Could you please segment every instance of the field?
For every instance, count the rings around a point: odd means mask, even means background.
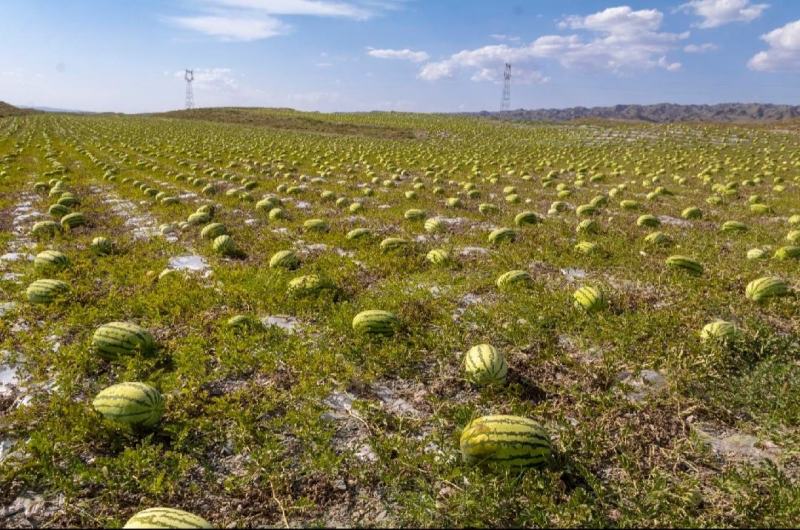
[[[506,123],[467,117],[401,114],[305,114],[285,111],[226,109],[154,116],[13,115],[0,123],[0,526],[120,526],[139,510],[159,506],[185,509],[218,526],[796,526],[800,521],[800,174],[800,134],[781,126]],[[522,416],[539,422],[550,435],[553,456],[542,465],[523,467],[466,461],[460,450],[461,432],[473,418],[498,414]],[[103,389],[121,382],[146,382],[164,395],[164,416],[148,428],[111,420],[96,411],[92,402]],[[155,350],[101,356],[94,331],[113,321],[136,323],[153,335]],[[506,381],[478,386],[465,372],[464,354],[478,344],[492,344],[509,365]],[[365,334],[351,324],[365,310],[384,310],[396,315],[386,335]],[[43,277],[68,284],[48,303],[31,303],[27,287]],[[48,269],[36,265],[33,258],[49,248],[65,254],[68,266]],[[581,287],[594,287],[599,302],[584,310],[572,295]],[[297,260],[270,267],[272,256],[287,249]],[[747,289],[763,276],[781,280],[771,288]],[[517,283],[496,283],[508,271],[524,271]],[[716,319],[732,323],[706,329]]]

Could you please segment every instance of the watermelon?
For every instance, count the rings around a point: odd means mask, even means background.
[[[467,353],[464,361],[468,379],[480,386],[491,385],[501,385],[505,383],[508,370],[508,366],[504,355],[495,348],[488,344],[481,344],[470,348]]]
[[[437,218],[430,218],[425,221],[424,226],[425,231],[429,233],[441,232],[444,226],[441,220]]]
[[[669,236],[660,231],[656,231],[649,234],[644,238],[645,243],[649,245],[658,246],[664,246],[668,245],[672,242]]]
[[[109,420],[136,426],[151,427],[159,422],[164,410],[164,400],[159,391],[147,384],[139,382],[126,382],[113,385],[100,392],[93,401],[93,408]]]
[[[447,263],[450,261],[450,254],[446,250],[442,249],[433,249],[426,254],[426,260],[434,264],[439,265]]]
[[[61,204],[56,203],[49,207],[48,212],[52,217],[59,219],[70,213],[70,208]]]
[[[661,223],[658,218],[652,215],[648,214],[644,214],[639,217],[636,222],[637,226],[642,227],[658,227]]]
[[[460,448],[466,463],[489,464],[514,467],[543,466],[551,460],[552,448],[549,434],[539,423],[527,418],[508,415],[492,415],[478,418],[470,422],[460,436]]]
[[[147,330],[133,323],[127,322],[111,322],[97,328],[92,339],[92,349],[100,356],[107,359],[114,359],[124,355],[131,355],[138,353],[145,355],[153,354],[156,347],[154,338]]]
[[[800,258],[800,246],[784,246],[777,249],[773,256],[773,258],[780,260],[793,259]]]
[[[380,244],[380,248],[383,253],[387,253],[396,251],[400,251],[406,249],[410,246],[410,241],[400,238],[394,237],[390,237],[383,240]]]
[[[724,232],[743,232],[748,230],[748,226],[742,222],[736,221],[727,221],[721,226],[720,230]]]
[[[33,236],[39,238],[52,237],[61,232],[62,228],[60,224],[54,221],[39,221],[32,226],[31,233]]]
[[[399,325],[399,321],[395,315],[387,311],[379,310],[367,310],[358,314],[353,318],[352,325],[353,330],[358,333],[368,335],[392,336]]]
[[[215,252],[221,255],[226,256],[230,256],[236,254],[237,250],[234,242],[232,238],[228,235],[220,235],[213,240],[213,248]]]
[[[575,245],[574,248],[575,251],[585,254],[591,254],[596,252],[600,249],[596,243],[587,241],[581,241]]]
[[[226,235],[227,231],[224,225],[220,223],[216,222],[212,222],[203,227],[200,234],[203,239],[208,239],[212,240],[222,235]]]
[[[348,232],[346,236],[347,240],[355,240],[371,236],[371,231],[366,228],[357,228]]]
[[[513,286],[515,287],[522,286],[528,286],[533,283],[532,278],[529,273],[523,270],[513,270],[505,273],[498,277],[496,281],[496,286],[501,289],[507,289]]]
[[[298,297],[313,296],[318,294],[323,290],[332,288],[333,284],[327,279],[315,274],[296,277],[288,283],[287,290],[289,294]]]
[[[69,261],[66,255],[56,250],[46,250],[36,255],[34,262],[34,266],[37,271],[44,272],[54,272],[62,270],[69,266]]]
[[[695,207],[686,207],[681,213],[681,217],[684,219],[690,220],[694,219],[698,219],[702,217],[702,212],[699,208]]]
[[[780,297],[788,295],[790,291],[788,284],[780,278],[776,277],[764,277],[751,281],[746,288],[746,298],[756,302],[760,302],[775,297]]]
[[[735,339],[739,333],[738,329],[734,323],[722,320],[716,320],[705,325],[700,332],[700,337],[702,342],[726,342]]]
[[[103,256],[111,254],[113,251],[113,244],[107,237],[99,236],[94,238],[91,244],[91,248],[94,254],[98,256]]]
[[[532,225],[540,223],[541,219],[538,214],[532,211],[523,211],[515,216],[514,221],[515,225],[518,226]]]
[[[276,253],[272,256],[269,262],[269,268],[281,268],[289,270],[294,270],[301,264],[296,254],[291,250],[284,250]]]
[[[517,235],[516,231],[510,228],[497,228],[490,233],[488,237],[488,241],[493,244],[498,244],[504,242],[512,242],[516,240]]]
[[[318,232],[328,232],[329,228],[328,224],[322,219],[309,219],[303,223],[304,228],[309,231]]]
[[[87,222],[84,215],[79,212],[72,212],[62,217],[60,223],[62,227],[66,229],[70,229],[85,225]]]
[[[417,221],[423,219],[425,216],[425,211],[418,209],[408,209],[404,214],[404,219],[412,221]]]
[[[52,279],[39,279],[30,284],[26,291],[27,298],[31,303],[42,304],[48,304],[53,302],[59,297],[66,295],[70,289],[68,284],[64,281]]]
[[[702,264],[691,258],[680,255],[674,255],[666,258],[666,265],[671,268],[680,269],[687,271],[694,275],[702,275],[704,270]]]
[[[582,309],[588,313],[596,312],[602,309],[606,306],[606,301],[602,291],[595,287],[589,286],[582,286],[573,293],[574,302],[574,306],[579,309]]]

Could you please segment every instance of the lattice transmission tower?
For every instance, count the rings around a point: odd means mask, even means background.
[[[194,75],[193,70],[187,69],[185,71],[186,90],[185,103],[185,109],[194,109],[194,100],[192,83],[194,80]]]
[[[501,106],[501,110],[510,110],[511,86],[511,63],[505,63],[504,74],[504,82],[502,99]]]

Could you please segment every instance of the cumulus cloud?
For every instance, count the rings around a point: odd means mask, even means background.
[[[609,8],[587,16],[569,16],[559,23],[559,28],[584,32],[588,35],[573,34],[567,35],[544,35],[525,46],[511,46],[504,44],[489,45],[472,50],[463,50],[441,61],[427,63],[421,69],[417,77],[430,81],[451,77],[463,70],[472,70],[472,80],[487,80],[489,76],[485,69],[491,70],[506,62],[511,62],[517,72],[527,73],[529,80],[547,80],[541,74],[533,75],[532,63],[548,60],[556,61],[566,68],[605,69],[616,73],[655,68],[662,68],[668,71],[675,71],[681,68],[680,63],[668,61],[666,54],[677,46],[678,42],[689,37],[688,32],[678,34],[660,31],[664,15],[656,9],[634,11],[629,5]]]
[[[689,53],[693,53],[698,54],[710,52],[718,50],[719,48],[716,44],[710,43],[704,43],[702,44],[691,44],[687,45],[683,48],[684,52]]]
[[[367,20],[385,10],[398,8],[396,3],[391,0],[380,2],[361,0],[346,2],[323,0],[195,0],[194,5],[199,12],[191,15],[164,18],[167,22],[179,27],[201,33],[225,41],[254,41],[285,34],[291,30],[291,26],[277,17],[284,16],[305,16]]]
[[[749,69],[760,71],[791,71],[800,70],[800,20],[795,20],[760,37],[769,45],[768,49],[760,52],[753,56],[748,63]]]
[[[417,63],[423,62],[429,60],[429,55],[423,51],[413,51],[409,49],[396,50],[394,49],[380,49],[368,48],[368,55],[375,58],[386,59],[394,59],[405,60]]]
[[[713,28],[736,22],[750,22],[759,17],[768,8],[770,4],[754,4],[749,0],[692,0],[678,7],[679,10],[690,13],[702,18],[702,22],[696,25],[701,28]]]

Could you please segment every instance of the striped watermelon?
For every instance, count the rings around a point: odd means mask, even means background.
[[[232,238],[228,235],[224,234],[217,237],[213,240],[213,247],[214,251],[223,256],[228,256],[236,254],[237,250],[234,242]]]
[[[319,294],[322,290],[332,288],[333,284],[328,280],[316,274],[311,274],[297,277],[293,279],[288,283],[287,290],[290,295],[301,297],[310,296]]]
[[[699,208],[695,207],[686,207],[681,213],[681,217],[688,220],[694,219],[698,219],[702,217],[702,212]]]
[[[410,242],[405,239],[394,237],[390,237],[383,240],[380,244],[380,248],[383,253],[387,253],[406,249],[410,246]]]
[[[774,259],[783,260],[796,258],[800,258],[800,246],[784,246],[777,249],[773,257]]]
[[[283,219],[286,217],[285,212],[282,208],[278,207],[273,207],[269,212],[268,216],[269,220],[276,220]]]
[[[514,286],[527,286],[533,283],[532,278],[528,272],[521,270],[512,270],[501,275],[496,281],[496,286],[501,289],[505,289]]]
[[[433,249],[426,254],[426,260],[434,264],[438,265],[448,263],[450,260],[450,254],[446,250],[442,249]]]
[[[704,270],[703,266],[695,260],[685,256],[679,255],[674,255],[667,258],[665,263],[668,267],[685,270],[694,275],[702,275]]]
[[[393,335],[399,324],[397,317],[393,314],[387,311],[379,310],[367,310],[358,314],[353,318],[352,327],[357,333],[369,335],[378,335],[389,336]]]
[[[726,342],[735,339],[740,332],[734,323],[722,320],[716,320],[705,325],[700,332],[700,337],[702,342]]]
[[[226,235],[227,231],[224,225],[218,222],[214,222],[208,224],[202,229],[200,234],[203,239],[208,239],[212,240],[222,235]]]
[[[147,384],[139,382],[126,382],[113,385],[100,392],[93,401],[93,408],[109,420],[138,426],[151,427],[158,423],[164,411],[164,400],[159,391]]]
[[[478,418],[470,422],[461,434],[460,447],[464,460],[468,463],[483,463],[517,467],[540,466],[549,462],[552,454],[552,448],[549,435],[545,429],[535,421],[523,417],[507,415],[492,415]]]
[[[99,236],[94,238],[91,244],[91,248],[94,254],[98,256],[103,256],[111,254],[113,251],[113,244],[107,237]]]
[[[44,304],[49,304],[56,300],[58,297],[66,295],[70,289],[68,284],[61,280],[49,279],[39,279],[30,284],[26,291],[27,298],[31,303]]]
[[[578,224],[576,228],[576,233],[581,234],[595,234],[599,232],[599,224],[595,220],[591,219],[585,219]]]
[[[60,224],[66,229],[70,229],[85,225],[87,222],[84,215],[80,212],[74,212],[68,214],[61,218]]]
[[[665,246],[670,244],[671,240],[669,236],[660,231],[656,231],[649,234],[644,238],[645,243],[655,246]]]
[[[532,211],[523,211],[515,216],[514,221],[515,225],[518,226],[532,225],[540,223],[541,219],[538,214]]]
[[[441,220],[437,218],[430,218],[425,221],[424,226],[425,231],[429,233],[434,233],[442,231],[444,226]]]
[[[779,297],[788,295],[790,291],[786,282],[777,277],[763,277],[752,281],[746,286],[746,297],[755,302],[760,302],[773,297]]]
[[[355,240],[371,236],[371,231],[366,228],[357,228],[348,232],[346,236],[347,240]]]
[[[269,262],[269,268],[281,268],[289,270],[295,269],[299,266],[300,262],[296,254],[291,250],[284,250],[276,253],[272,256]]]
[[[54,221],[39,221],[32,226],[31,233],[36,238],[52,237],[61,232],[62,228],[60,224]]]
[[[205,224],[211,221],[211,215],[206,212],[198,212],[193,213],[186,219],[189,224],[194,226],[197,225]]]
[[[465,357],[465,368],[469,379],[480,386],[496,384],[503,385],[506,380],[508,369],[507,362],[504,355],[492,346],[488,344],[480,344],[469,349]]]
[[[478,209],[481,214],[488,215],[493,214],[499,211],[499,209],[496,205],[489,203],[480,204]]]
[[[591,254],[597,252],[599,247],[596,243],[587,241],[581,241],[574,246],[574,250],[581,253],[586,254]]]
[[[645,214],[638,217],[636,222],[637,226],[642,227],[656,227],[661,224],[660,220],[656,217],[650,214]]]
[[[512,242],[516,240],[517,235],[516,231],[510,228],[499,228],[494,230],[490,233],[488,237],[488,241],[493,244],[497,244],[508,241],[508,242]]]
[[[582,286],[574,292],[573,296],[574,300],[574,306],[579,309],[582,309],[588,313],[596,312],[602,309],[606,306],[606,301],[602,291],[595,287],[589,286]]]
[[[114,359],[122,355],[131,355],[138,352],[145,356],[153,353],[156,347],[154,338],[147,330],[135,324],[127,322],[111,322],[98,328],[93,335],[92,342],[93,350],[103,357],[109,359]]]
[[[46,250],[36,255],[34,262],[34,266],[37,271],[44,272],[53,272],[63,270],[69,266],[69,261],[66,255],[56,250]]]
[[[50,206],[47,212],[54,218],[60,219],[66,215],[70,213],[70,208],[64,205],[56,203]]]
[[[318,232],[328,232],[329,228],[328,224],[322,219],[309,219],[303,223],[304,228],[309,231]]]
[[[742,222],[736,221],[727,221],[721,226],[720,230],[724,232],[743,232],[748,230],[748,226]]]
[[[423,219],[425,216],[425,212],[420,209],[408,209],[404,214],[404,219],[412,221],[417,221]]]

